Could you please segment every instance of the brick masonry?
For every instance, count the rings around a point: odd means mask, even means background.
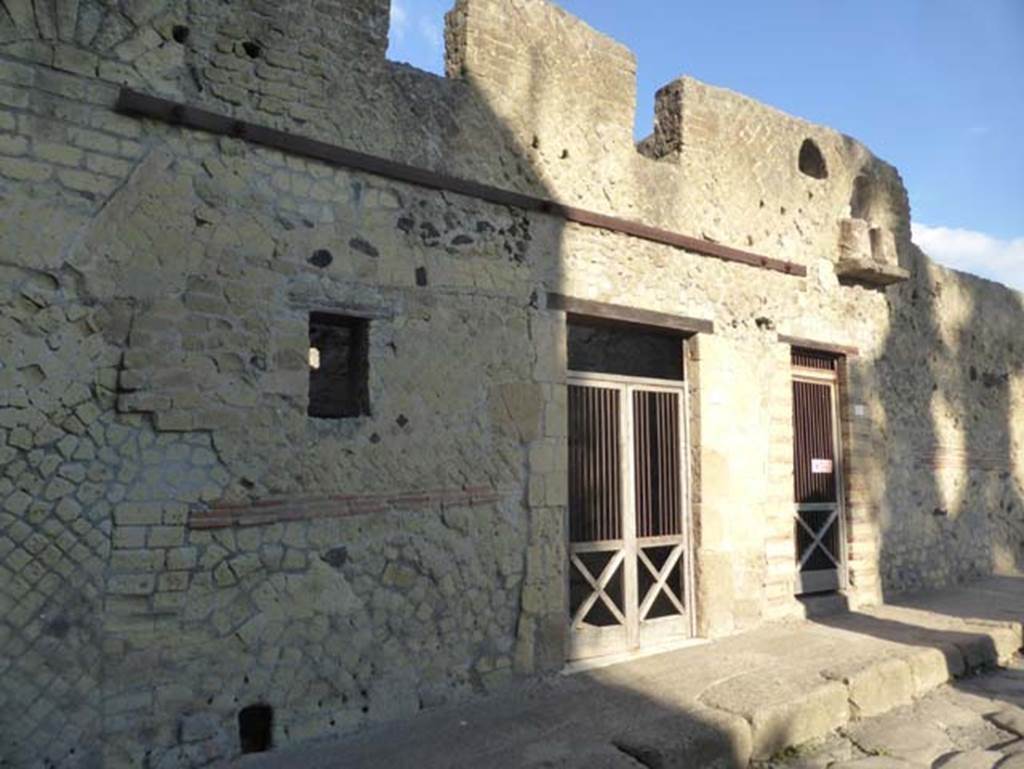
[[[909,241],[909,209],[898,173],[851,138],[685,77],[657,97],[655,134],[633,142],[635,60],[631,53],[543,0],[459,0],[448,19],[448,78],[438,78],[386,61],[387,0],[203,3],[4,0],[0,21],[0,751],[0,766],[167,767],[202,765],[238,753],[238,709],[257,702],[273,706],[276,744],[357,730],[559,669],[567,649],[565,313],[544,306],[550,293],[711,321],[716,329],[689,344],[697,622],[702,636],[720,636],[800,613],[792,594],[791,416],[788,335],[859,348],[843,376],[851,600],[870,604],[891,591],[946,584],[1017,567],[1023,557],[1024,301],[1009,289],[935,266]],[[442,193],[113,112],[121,85],[432,170],[613,215],[804,265],[807,278],[770,272],[454,194]],[[307,418],[308,314],[322,310],[369,318],[370,415],[334,422]],[[838,263],[853,251],[883,278],[905,268],[910,279],[887,288],[851,280]],[[796,158],[806,138],[818,144],[829,171],[825,180],[801,175]]]

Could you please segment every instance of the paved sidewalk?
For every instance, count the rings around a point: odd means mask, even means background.
[[[236,759],[230,766],[247,769],[302,767],[306,769],[445,769],[485,767],[489,769],[552,768],[622,769],[663,768],[711,769],[747,766],[751,759],[768,759],[785,749],[823,737],[854,720],[875,716],[909,703],[970,670],[1011,659],[1021,647],[1024,612],[1024,578],[1002,576],[949,591],[914,595],[875,609],[817,620],[774,625],[735,637],[570,676],[558,676],[502,695],[437,710],[345,739],[319,741]]]
[[[783,759],[759,765],[756,769],[940,769],[1024,769],[1024,661],[1019,657],[1007,666],[941,687],[908,706],[897,708],[882,716],[852,723],[819,743],[794,751]]]

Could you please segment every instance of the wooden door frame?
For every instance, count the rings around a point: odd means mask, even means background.
[[[695,555],[692,514],[690,423],[689,385],[687,379],[673,380],[588,372],[568,371],[566,386],[603,387],[620,391],[622,399],[619,414],[621,493],[622,526],[624,562],[623,567],[625,614],[626,618],[625,647],[617,652],[634,652],[641,649],[641,624],[638,614],[642,600],[639,595],[638,562],[640,546],[636,531],[636,513],[634,421],[632,394],[635,390],[673,393],[679,398],[678,423],[681,532],[684,562],[682,578],[685,613],[685,639],[695,638],[697,629],[697,604],[695,590]],[[576,656],[573,652],[575,630],[570,622],[567,655],[570,660],[587,658]],[[567,600],[572,567],[571,561],[565,585]],[[573,544],[570,540],[567,548],[571,558]],[[585,548],[591,543],[579,543]]]
[[[845,474],[841,416],[839,408],[841,380],[840,376],[841,358],[836,355],[836,368],[832,370],[817,369],[791,365],[791,383],[796,382],[828,386],[832,424],[832,434],[836,496],[837,520],[837,554],[839,561],[837,568],[838,583],[834,591],[843,592],[849,588],[849,571],[847,547],[847,510],[845,494]],[[796,596],[817,592],[827,592],[828,590],[803,589],[799,567],[797,562],[795,576]],[[800,525],[798,520],[801,504],[794,501],[794,523]],[[806,503],[807,508],[820,507],[828,503]],[[794,527],[794,546],[796,544]],[[796,438],[794,434],[794,446]]]

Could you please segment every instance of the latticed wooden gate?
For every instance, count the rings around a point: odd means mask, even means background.
[[[796,573],[796,594],[832,591],[845,587],[846,572],[844,559],[845,527],[843,504],[841,455],[837,413],[837,357],[830,354],[794,348],[792,355],[793,369],[794,463]]]
[[[574,373],[569,382],[569,450],[571,659],[615,653],[684,639],[692,635],[692,569],[690,560],[686,470],[686,403],[683,385],[666,385],[663,381]]]

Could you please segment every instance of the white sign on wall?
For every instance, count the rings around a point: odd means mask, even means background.
[[[812,460],[812,466],[811,470],[812,474],[833,474],[833,460],[827,459],[816,458]]]

